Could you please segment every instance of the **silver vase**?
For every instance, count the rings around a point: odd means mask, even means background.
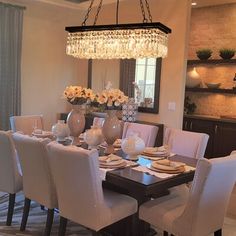
[[[85,125],[85,119],[83,105],[73,105],[73,109],[71,111],[68,115],[67,119],[67,123],[69,127],[70,131],[70,135],[76,137],[77,137],[84,131]]]
[[[106,141],[108,146],[107,147],[105,150],[105,153],[108,154],[113,153],[114,151],[113,143],[117,140],[116,139],[120,138],[121,130],[121,125],[119,120],[116,115],[116,110],[108,110],[102,130],[103,135],[105,140]]]

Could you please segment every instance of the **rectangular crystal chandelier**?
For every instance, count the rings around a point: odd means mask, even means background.
[[[82,26],[66,27],[66,31],[68,31],[68,36],[67,40],[66,53],[74,57],[84,59],[110,59],[151,58],[166,57],[168,50],[168,34],[171,33],[171,29],[159,22],[152,22],[150,14],[149,13],[150,23],[146,22],[145,13],[142,4],[141,6],[145,23],[129,24],[101,25],[85,26],[86,17]],[[87,14],[87,18],[91,10],[89,9]],[[92,0],[90,7],[90,9],[94,1]],[[98,9],[96,20],[100,10]],[[101,5],[102,0],[100,1],[100,9]],[[148,4],[148,12],[150,12]],[[143,0],[140,0],[141,5]]]

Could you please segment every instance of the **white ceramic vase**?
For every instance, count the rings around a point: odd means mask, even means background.
[[[192,71],[187,72],[186,85],[187,88],[192,88],[200,86],[200,85],[202,81],[200,77],[200,76],[196,70],[195,66]]]
[[[75,137],[76,138],[84,131],[85,123],[85,119],[83,110],[83,105],[73,105],[73,109],[72,110],[68,115],[67,119],[67,123],[69,127],[71,136]]]
[[[101,144],[103,142],[104,138],[103,139],[102,129],[96,126],[92,126],[91,129],[87,130],[84,135],[84,141],[88,144],[88,148],[91,149],[95,148],[96,150],[97,146],[97,145]]]
[[[64,141],[66,140],[64,139],[70,135],[70,131],[68,125],[64,123],[66,122],[63,120],[58,120],[58,122],[54,125],[52,127],[52,132],[54,136],[55,136],[57,141]]]
[[[105,153],[108,154],[113,153],[114,151],[113,143],[117,140],[116,139],[120,138],[121,132],[121,125],[119,120],[116,115],[116,110],[108,110],[107,113],[104,124],[103,123],[102,131],[104,138],[107,143],[108,147],[105,149]]]
[[[138,138],[138,134],[133,134],[133,135],[126,138],[122,141],[121,147],[124,153],[128,154],[127,159],[133,160],[137,160],[138,159],[138,155],[142,153],[143,152],[145,148],[145,144],[143,140],[139,137]]]

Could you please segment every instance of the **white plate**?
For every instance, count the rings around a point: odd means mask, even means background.
[[[126,164],[125,160],[121,159],[122,160],[118,160],[109,162],[99,162],[100,167],[101,166],[105,166],[109,167],[118,166],[122,164],[122,165],[125,164],[126,166]]]
[[[154,167],[152,164],[148,164],[147,167],[148,168],[151,170],[162,173],[172,174],[176,174],[183,173],[185,171],[185,167],[182,166],[181,168],[177,169],[171,168],[173,169],[169,168],[168,170],[168,166],[160,165],[161,166],[160,170],[159,168],[155,168],[157,167],[159,166],[155,165],[156,166],[156,167]]]
[[[106,163],[119,160],[122,160],[122,157],[118,156],[114,154],[109,154],[111,155],[104,156],[100,156],[99,159],[100,162],[106,162]]]
[[[36,137],[41,138],[53,137],[53,133],[50,131],[42,131],[41,135],[40,133],[34,133],[33,131],[32,135]]]

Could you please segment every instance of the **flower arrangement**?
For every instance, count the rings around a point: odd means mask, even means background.
[[[96,94],[95,99],[96,102],[101,105],[106,106],[107,109],[114,109],[121,108],[121,105],[128,101],[128,96],[125,96],[124,94],[121,90],[117,89],[106,89],[101,92],[102,93]]]
[[[85,88],[80,86],[67,86],[63,93],[63,97],[67,99],[67,101],[71,103],[73,105],[81,105],[89,101],[93,101],[95,99],[95,95],[93,91],[90,89]]]

